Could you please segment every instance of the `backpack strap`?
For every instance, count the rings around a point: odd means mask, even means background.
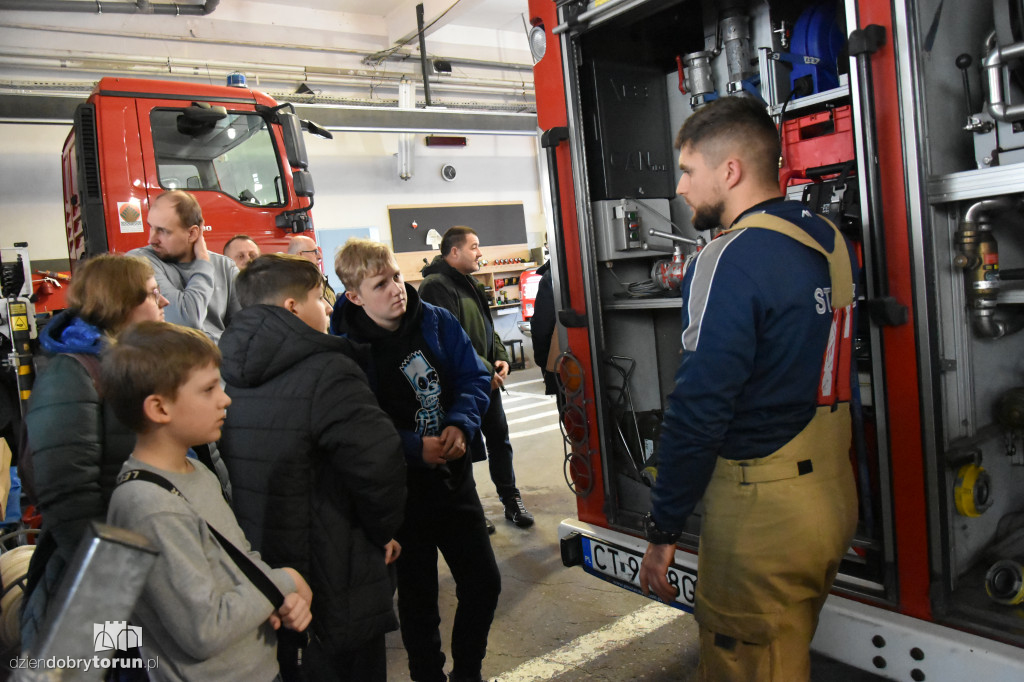
[[[253,561],[248,555],[239,549],[204,519],[203,519],[209,529],[223,549],[250,581],[271,603],[276,610],[283,605],[285,597],[277,587]],[[165,478],[147,470],[136,469],[123,472],[118,476],[117,482],[118,486],[134,480],[144,481],[156,485],[181,498],[188,504],[187,499],[178,488]]]
[[[65,355],[75,359],[87,372],[91,379],[99,397],[102,399],[101,365],[98,356],[92,354],[78,353],[66,353]]]

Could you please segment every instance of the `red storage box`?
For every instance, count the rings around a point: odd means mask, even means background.
[[[780,185],[783,191],[788,185],[810,182],[806,178],[806,170],[813,168],[852,161],[855,157],[851,106],[848,105],[782,122],[782,150],[784,165],[780,172]]]

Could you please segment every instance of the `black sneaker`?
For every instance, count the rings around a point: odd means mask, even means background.
[[[496,531],[495,525],[489,518],[485,517],[485,527],[486,525],[488,535],[494,534]]]
[[[503,498],[504,511],[506,519],[510,520],[517,526],[521,528],[526,528],[534,525],[534,518],[532,514],[526,510],[521,498],[519,491],[515,490],[512,496],[507,499]]]

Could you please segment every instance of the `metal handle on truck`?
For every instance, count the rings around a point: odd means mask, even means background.
[[[857,99],[862,116],[861,135],[863,146],[858,151],[860,169],[862,206],[867,209],[865,217],[867,221],[872,245],[872,257],[876,268],[874,272],[874,298],[866,301],[869,314],[877,324],[885,326],[898,326],[906,323],[909,318],[908,308],[889,294],[886,259],[880,176],[878,161],[876,121],[873,97],[872,73],[870,58],[886,41],[885,27],[873,24],[861,29],[854,30],[849,37],[849,54],[856,59],[858,88]]]
[[[561,142],[568,140],[569,135],[567,127],[554,127],[544,132],[541,137],[541,145],[546,150],[550,191],[553,210],[553,219],[556,254],[553,265],[557,270],[560,298],[560,308],[556,316],[564,327],[586,327],[586,317],[572,309],[569,293],[567,276],[568,272],[565,257],[565,247],[562,218],[562,209],[558,177],[556,149]]]

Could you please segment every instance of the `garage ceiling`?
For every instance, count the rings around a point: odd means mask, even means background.
[[[34,3],[0,0],[0,118],[56,115],[62,97],[80,101],[101,76],[111,75],[219,82],[231,71],[245,72],[251,84],[277,98],[319,106],[397,107],[398,82],[405,80],[416,84],[418,107],[424,106],[424,95],[416,29],[416,0],[182,0],[179,4],[214,6],[212,13],[185,16],[96,12],[97,7],[120,5],[132,9],[124,0],[79,0],[84,12],[21,10]],[[513,113],[534,111],[532,72],[525,27],[527,0],[424,0],[427,57],[450,62],[452,72],[431,72],[432,104],[462,110]],[[40,0],[34,6],[71,4],[57,0]],[[37,109],[28,104],[34,97],[49,99]],[[5,97],[18,96],[17,106],[4,105]],[[168,4],[160,0],[151,0],[151,6]]]

